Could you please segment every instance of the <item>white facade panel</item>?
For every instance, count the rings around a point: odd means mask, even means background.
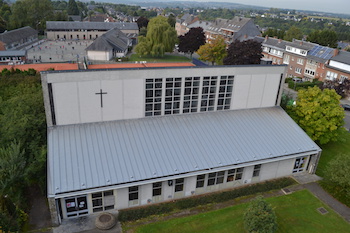
[[[128,203],[129,197],[128,188],[124,188],[116,190],[117,195],[116,204],[116,209],[124,209],[129,207]]]
[[[102,90],[102,93],[105,92],[101,89],[100,84],[100,81],[89,81],[87,82],[79,82],[78,85],[78,90],[77,92],[78,98],[80,105],[80,113],[81,123],[94,122],[101,121],[102,119],[101,102],[101,97],[103,101],[104,95],[103,97],[104,94],[98,94]]]
[[[260,173],[260,180],[266,180],[275,178],[278,176],[276,176],[278,164],[280,162],[274,162],[270,163],[267,163],[263,165],[263,168]],[[291,174],[291,170],[289,170],[289,174]]]
[[[250,83],[250,85],[248,97],[247,108],[256,108],[261,107],[261,103],[264,95],[264,89],[266,80],[266,76],[264,75],[252,75]],[[274,106],[274,103],[271,105],[269,106]]]
[[[346,71],[350,72],[350,65],[346,64],[336,61],[330,60],[329,65],[329,66],[340,69]]]
[[[284,176],[288,175],[292,173],[292,171],[294,164],[295,160],[294,158],[292,159],[288,159],[279,161],[278,164],[276,174],[277,177]]]
[[[263,96],[261,102],[261,106],[259,107],[268,107],[273,106],[276,102],[276,100],[279,90],[280,92],[279,87],[281,80],[281,76],[274,75],[276,76],[266,77],[264,85],[263,89]]]
[[[80,123],[80,118],[79,109],[80,111],[79,100],[77,94],[77,83],[58,83],[52,86],[53,92],[53,97],[55,105],[55,110],[56,123],[60,125]]]
[[[237,76],[236,76],[234,81],[232,102],[231,105],[231,109],[240,109],[247,108],[248,99],[249,93],[250,92],[246,91],[250,89],[251,81],[251,75],[239,75]]]
[[[124,113],[123,118],[126,119],[132,119],[137,118],[144,117],[144,101],[145,97],[144,84],[144,80],[142,79],[124,79],[123,84],[123,105]]]
[[[103,102],[104,106],[102,109],[102,113],[103,121],[107,121],[123,119],[124,106],[123,105],[123,84],[122,80],[106,80],[101,82],[101,88],[104,92],[108,93],[103,96]]]

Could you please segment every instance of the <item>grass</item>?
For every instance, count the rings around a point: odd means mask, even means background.
[[[336,142],[331,142],[325,145],[322,145],[321,147],[323,151],[317,169],[316,174],[325,178],[319,184],[329,193],[338,200],[344,204],[350,207],[350,199],[346,195],[343,189],[327,179],[327,165],[331,160],[339,155],[344,154],[350,156],[350,133],[347,132],[341,135],[341,140]]]
[[[338,232],[336,233],[349,232],[349,224],[306,190],[302,190],[292,194],[278,197],[268,198],[267,200],[272,206],[276,212],[278,224],[278,229],[277,233],[297,233],[302,232],[315,233]],[[233,206],[222,209],[186,217],[172,219],[165,221],[161,221],[139,227],[134,231],[143,233],[170,232],[174,233],[199,232],[203,233],[208,232],[245,232],[243,224],[243,215],[249,203]],[[316,209],[320,207],[323,207],[330,212],[322,216]]]
[[[187,57],[180,55],[173,55],[165,54],[164,57],[160,57],[144,56],[140,57],[136,54],[132,54],[129,60],[129,61],[133,62],[138,61],[157,62],[191,62],[191,59]]]

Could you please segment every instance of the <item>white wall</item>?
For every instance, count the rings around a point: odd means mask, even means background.
[[[47,83],[51,83],[53,92],[53,99],[55,111],[56,124],[60,125],[128,119],[141,118],[145,116],[145,79],[149,78],[186,77],[223,76],[234,75],[234,80],[231,104],[231,109],[257,108],[262,107],[270,107],[275,105],[281,76],[286,66],[249,66],[247,67],[234,67],[180,68],[158,69],[120,69],[105,71],[59,72],[49,72],[43,75],[43,84],[48,124],[50,126],[52,123],[50,118],[51,110],[49,102],[48,92],[46,89]],[[101,107],[101,95],[97,94],[101,91],[107,94],[103,94],[103,107]],[[163,85],[163,92],[165,92],[165,85]],[[183,90],[181,99],[183,99]]]
[[[111,60],[113,55],[112,52],[113,51],[87,51],[87,54],[88,60],[104,61],[108,61]]]
[[[330,60],[329,66],[340,69],[346,71],[350,72],[350,66],[349,64],[345,64],[340,62]]]

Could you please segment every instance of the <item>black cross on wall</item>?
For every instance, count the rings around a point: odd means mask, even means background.
[[[103,95],[108,93],[106,92],[102,92],[102,90],[101,88],[99,93],[95,93],[96,95],[100,95],[101,104],[101,108],[103,108]]]

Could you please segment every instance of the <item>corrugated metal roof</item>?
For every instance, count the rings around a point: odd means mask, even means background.
[[[49,195],[143,180],[221,167],[305,152],[321,150],[290,117],[279,107],[270,108],[224,111],[177,115],[107,122],[54,127],[48,129],[48,191]]]
[[[118,28],[120,30],[138,30],[138,26],[137,23],[114,22],[83,22],[63,21],[47,21],[46,24],[46,28],[48,31],[53,30],[60,30],[64,29],[65,30],[106,30],[106,31],[114,28]]]

